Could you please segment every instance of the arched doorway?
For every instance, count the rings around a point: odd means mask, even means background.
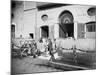
[[[49,27],[47,26],[41,26],[41,37],[44,38],[48,38],[49,36]]]
[[[74,25],[73,21],[74,19],[72,13],[66,10],[62,12],[59,17],[59,37],[64,38],[70,37],[74,37]]]

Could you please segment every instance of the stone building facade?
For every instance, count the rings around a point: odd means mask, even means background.
[[[23,37],[24,38],[29,38],[31,35],[31,39],[32,38],[36,40],[39,40],[41,37],[55,39],[53,38],[59,39],[63,39],[70,38],[70,37],[74,38],[78,40],[79,39],[90,39],[94,41],[96,37],[96,6],[92,5],[83,5],[67,4],[63,4],[49,3],[25,1],[26,2],[18,1],[14,3],[16,5],[12,11],[13,16],[14,15],[11,21],[12,33],[12,37],[17,38]],[[94,43],[93,45],[96,43],[94,42],[92,43]]]
[[[89,39],[95,38],[95,32],[93,28],[92,30],[94,31],[90,31],[89,33],[87,24],[90,24],[88,25],[92,24],[94,28],[96,22],[96,18],[95,18],[96,16],[95,15],[91,16],[89,16],[87,11],[91,8],[95,8],[95,6],[83,5],[66,5],[68,6],[63,6],[56,8],[41,10],[37,12],[38,16],[37,14],[37,26],[38,30],[37,28],[38,35],[36,36],[42,37],[43,30],[42,26],[43,27],[47,26],[48,28],[48,33],[50,38],[66,38],[66,33],[68,33],[68,37],[75,37],[76,39],[81,38],[91,38]],[[43,15],[46,16],[47,16],[47,18],[45,22],[42,17]],[[71,34],[72,32],[72,36]]]
[[[65,34],[67,31],[69,27],[70,30],[70,26],[73,26],[72,27],[71,31],[72,29],[73,34],[72,36],[76,37],[74,38],[79,38],[83,36],[83,38],[95,38],[95,31],[88,32],[88,28],[87,24],[93,23],[92,24],[93,26],[96,22],[96,16],[95,14],[91,16],[91,15],[88,14],[88,10],[93,8],[92,12],[95,13],[95,6],[89,5],[68,5],[58,4],[58,5],[58,7],[53,6],[56,5],[55,3],[50,5],[46,4],[38,6],[36,2],[29,2],[25,1],[27,2],[20,2],[18,3],[17,1],[17,4],[14,11],[13,10],[14,18],[12,20],[12,24],[15,25],[15,37],[20,37],[21,34],[23,37],[27,37],[32,34],[35,39],[42,37],[58,38],[62,37],[60,38],[65,38]],[[65,23],[61,23],[62,20],[65,20]],[[91,31],[91,26],[90,29]],[[66,27],[67,25],[68,27]],[[83,29],[82,27],[83,25]],[[48,37],[47,35],[48,33]],[[48,8],[45,8],[46,7]],[[51,7],[53,8],[50,8]],[[72,25],[71,24],[72,22]],[[84,30],[81,30],[82,29]]]

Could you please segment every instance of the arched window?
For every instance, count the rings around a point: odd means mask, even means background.
[[[41,18],[43,21],[47,21],[48,17],[49,16],[45,14],[41,16]]]
[[[89,16],[95,16],[96,14],[96,8],[94,7],[92,7],[88,9],[87,12]]]

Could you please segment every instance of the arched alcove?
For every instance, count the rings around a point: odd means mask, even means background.
[[[59,37],[64,38],[70,37],[74,37],[74,18],[71,12],[67,10],[65,10],[62,12],[61,13],[59,16]]]

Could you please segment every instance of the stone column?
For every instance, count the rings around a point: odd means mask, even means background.
[[[52,39],[54,38],[54,25],[50,25],[49,28],[49,38]]]
[[[37,42],[40,38],[40,27],[36,27],[35,30],[35,39]]]
[[[59,24],[56,23],[54,26],[54,38],[59,38]]]
[[[83,26],[85,26],[84,29],[84,35],[85,37],[83,38],[86,38],[86,24]]]
[[[74,22],[74,38],[77,39],[77,22]]]

